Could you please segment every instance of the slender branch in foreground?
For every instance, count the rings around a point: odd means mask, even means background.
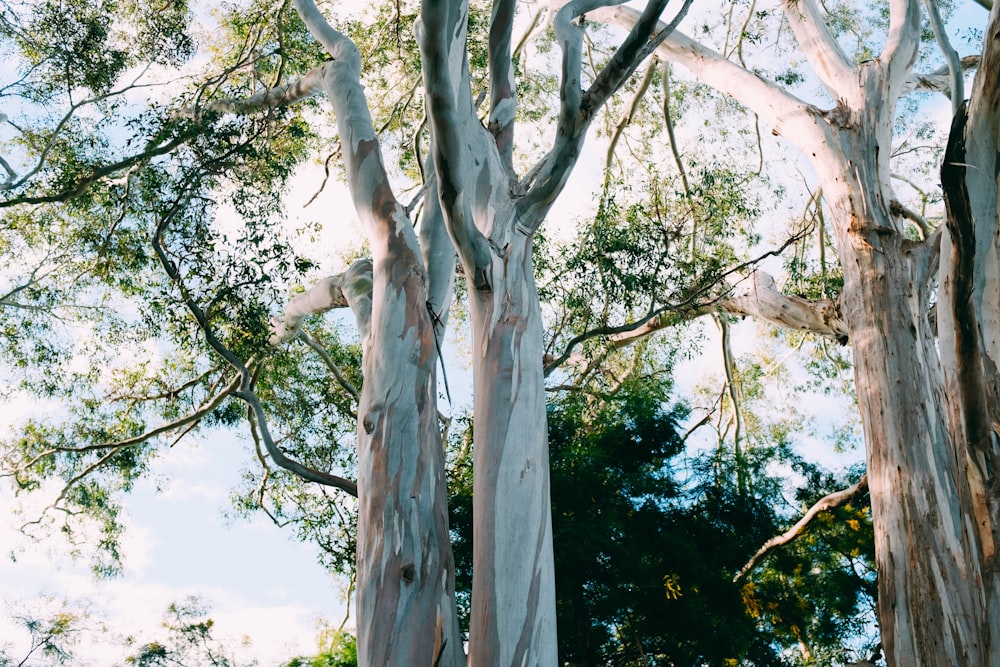
[[[316,470],[287,457],[276,445],[268,429],[266,418],[261,401],[253,391],[248,389],[234,392],[234,395],[241,399],[250,406],[261,439],[269,456],[279,466],[301,477],[306,480],[340,489],[355,497],[358,495],[357,483],[339,476]]]
[[[821,512],[830,510],[844,505],[868,490],[867,474],[864,474],[855,484],[846,489],[828,494],[815,503],[795,525],[784,533],[768,540],[740,570],[733,578],[734,583],[738,582],[752,570],[772,551],[793,541],[803,533],[814,518]]]
[[[707,314],[720,309],[720,305],[725,301],[725,297],[707,297],[707,292],[730,276],[741,272],[750,267],[758,264],[768,257],[777,256],[794,243],[802,238],[812,230],[808,227],[788,238],[780,247],[764,252],[759,256],[741,263],[723,272],[682,301],[657,307],[654,302],[646,314],[634,322],[615,326],[605,325],[583,332],[568,341],[562,354],[555,356],[546,355],[543,363],[546,377],[559,366],[571,358],[574,349],[582,343],[599,336],[610,336],[616,347],[624,347],[668,325],[669,315],[685,316],[691,318]],[[739,311],[729,311],[739,315]],[[698,301],[704,297],[706,301]],[[804,298],[800,300],[809,303]]]
[[[49,456],[60,453],[80,454],[100,450],[112,450],[108,456],[111,456],[125,448],[141,444],[160,435],[197,422],[213,410],[220,404],[234,391],[239,387],[241,378],[237,375],[228,385],[191,413],[172,421],[159,426],[134,437],[109,443],[96,444],[77,447],[52,447],[40,453],[25,463],[17,467],[13,474],[29,469],[43,459]]]
[[[356,403],[360,403],[360,393],[356,387],[346,378],[330,356],[325,347],[303,330],[299,330],[298,336],[304,343],[318,353],[330,371],[334,376],[340,386],[352,396]]]
[[[182,200],[178,199],[168,213],[161,218],[154,233],[153,243],[155,251],[164,270],[177,288],[186,306],[196,321],[208,344],[239,373],[238,389],[231,394],[247,403],[253,411],[261,436],[269,455],[277,465],[309,481],[335,487],[357,496],[357,487],[356,483],[338,476],[313,469],[287,457],[276,445],[268,429],[266,416],[259,398],[253,390],[253,376],[248,367],[249,363],[245,363],[217,337],[208,316],[191,294],[183,280],[179,268],[168,256],[163,237],[169,222],[181,206]]]

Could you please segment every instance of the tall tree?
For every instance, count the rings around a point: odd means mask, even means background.
[[[993,664],[1000,661],[1000,637],[996,623],[1000,581],[995,552],[998,524],[996,487],[997,421],[996,363],[997,89],[998,13],[993,7],[966,123],[961,104],[961,62],[949,56],[950,89],[958,113],[942,175],[949,211],[947,225],[923,239],[911,239],[906,229],[914,218],[898,202],[892,186],[893,129],[899,100],[919,82],[913,75],[921,34],[920,3],[908,0],[890,1],[888,27],[881,52],[857,62],[831,32],[831,18],[817,1],[783,2],[784,19],[832,103],[826,109],[797,97],[791,91],[676,31],[657,50],[657,57],[686,67],[702,82],[739,101],[800,152],[814,169],[843,273],[844,286],[838,300],[844,331],[852,346],[858,399],[865,436],[879,575],[879,619],[887,661],[892,665]],[[630,28],[641,20],[637,11],[621,6],[588,16]],[[744,311],[795,328],[813,328],[800,318],[783,316],[780,310],[752,307]],[[818,324],[829,320],[818,305],[807,319]],[[790,315],[809,304],[785,297]],[[926,3],[933,24],[937,18],[937,3]],[[947,54],[953,53],[945,37],[939,35]]]

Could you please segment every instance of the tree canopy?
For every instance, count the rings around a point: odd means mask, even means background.
[[[2,475],[20,493],[45,494],[49,507],[23,527],[94,541],[93,570],[108,577],[121,569],[121,511],[131,489],[178,446],[223,430],[243,437],[251,460],[233,497],[237,514],[262,513],[318,547],[324,565],[357,581],[358,664],[773,664],[885,657],[889,664],[988,663],[999,654],[1000,580],[995,574],[998,383],[997,216],[997,10],[943,2],[817,3],[598,2],[325,3],[248,0],[206,8],[173,1],[152,8],[125,1],[41,0],[0,7],[0,171],[0,356],[3,400],[17,412],[2,440]],[[828,472],[825,452],[864,445],[864,466]],[[716,376],[672,377],[704,370],[690,360],[715,354]],[[979,588],[940,586],[940,580],[984,582]]]

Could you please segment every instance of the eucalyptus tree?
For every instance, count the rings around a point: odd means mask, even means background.
[[[886,31],[873,50],[849,53],[847,40],[837,38],[844,17],[811,0],[781,2],[782,20],[792,30],[799,53],[823,88],[823,95],[811,102],[791,79],[768,79],[747,63],[743,48],[720,53],[676,30],[656,49],[656,57],[687,69],[700,82],[740,102],[811,166],[843,274],[843,287],[835,301],[816,302],[781,294],[765,276],[734,310],[786,326],[844,337],[850,343],[867,455],[867,479],[872,499],[879,587],[879,624],[889,665],[994,664],[1000,661],[1000,577],[996,563],[998,524],[996,485],[998,401],[997,384],[997,174],[1000,19],[995,5],[983,32],[986,41],[967,108],[963,103],[963,67],[976,59],[959,59],[943,31],[937,2],[927,2],[927,25],[942,47],[946,64],[935,75],[915,73],[922,31],[920,2],[901,0],[888,2]],[[955,119],[940,175],[947,207],[946,222],[935,229],[901,202],[894,185],[894,133],[900,99],[933,82],[952,97]],[[588,19],[631,28],[641,21],[639,13],[625,5],[589,13]],[[646,334],[660,324],[650,316],[625,337]],[[744,25],[767,14],[750,9]]]

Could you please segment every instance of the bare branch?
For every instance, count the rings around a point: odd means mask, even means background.
[[[949,74],[950,92],[953,116],[958,113],[965,99],[963,69],[960,57],[951,44],[938,8],[937,0],[923,0],[935,38],[946,61],[946,66]]]
[[[848,59],[829,30],[817,0],[784,0],[784,12],[795,35],[797,43],[823,84],[835,99],[846,97],[857,85],[856,68]]]
[[[822,512],[841,507],[868,490],[867,474],[865,474],[853,485],[846,489],[829,494],[815,503],[795,525],[784,533],[768,540],[740,570],[733,578],[734,583],[738,582],[757,566],[767,555],[776,549],[790,543],[802,534],[817,515]]]
[[[279,466],[299,476],[306,480],[340,489],[357,498],[357,483],[339,476],[313,469],[289,458],[277,447],[269,431],[263,407],[257,395],[252,391],[248,389],[235,392],[234,395],[245,401],[250,407],[261,439],[271,459]]]
[[[911,92],[920,90],[940,92],[950,98],[954,98],[951,92],[952,88],[951,79],[951,62],[924,74],[911,72],[903,87],[903,95]],[[959,62],[962,73],[979,67],[980,55],[970,55],[961,58]]]
[[[282,318],[273,318],[270,324],[271,332],[269,343],[273,346],[278,346],[294,338],[299,334],[301,323],[308,315],[324,313],[336,308],[350,307],[342,290],[346,272],[321,279],[307,291],[291,299],[287,305]]]
[[[735,360],[732,352],[731,331],[728,320],[723,316],[716,315],[714,318],[721,331],[721,342],[726,383],[725,391],[727,391],[732,405],[732,413],[735,424],[733,439],[733,446],[736,469],[737,490],[742,496],[746,487],[745,477],[746,473],[743,466],[742,443],[744,424],[739,388],[737,382]]]
[[[618,142],[623,132],[632,122],[638,110],[641,101],[647,92],[659,63],[654,61],[648,67],[625,112],[617,124],[610,138],[605,161],[605,182],[610,178],[611,168]]]

